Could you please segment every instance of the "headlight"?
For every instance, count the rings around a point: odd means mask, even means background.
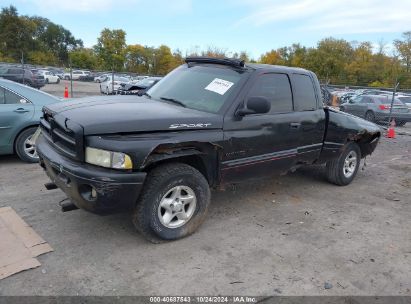
[[[130,156],[124,153],[119,152],[115,152],[98,149],[89,147],[86,147],[85,156],[85,161],[88,163],[108,168],[121,169],[132,169],[132,162]]]

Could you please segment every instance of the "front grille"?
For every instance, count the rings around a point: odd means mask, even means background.
[[[84,160],[83,137],[83,129],[78,125],[73,123],[67,119],[62,117],[54,116],[44,111],[44,117],[40,120],[40,124],[42,129],[42,133],[52,146],[62,153],[66,156],[73,159],[78,160]]]

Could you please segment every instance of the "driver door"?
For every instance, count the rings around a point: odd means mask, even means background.
[[[296,160],[296,155],[300,132],[299,128],[294,128],[291,122],[298,121],[298,113],[294,112],[289,75],[279,73],[268,73],[258,76],[255,80],[252,88],[246,97],[262,96],[271,102],[271,109],[269,113],[263,114],[253,114],[242,117],[227,117],[224,124],[225,147],[222,162],[222,180],[224,184],[258,176],[264,176],[280,171],[289,169]]]

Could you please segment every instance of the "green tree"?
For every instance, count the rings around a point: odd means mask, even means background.
[[[281,52],[277,50],[272,50],[268,52],[267,52],[261,56],[259,62],[264,64],[277,65],[285,65],[285,60],[282,56]]]
[[[411,31],[407,31],[402,34],[403,40],[394,40],[394,45],[399,54],[400,57],[405,67],[407,73],[411,72]]]
[[[326,38],[319,42],[316,48],[312,48],[308,49],[306,59],[305,67],[317,73],[320,78],[327,78],[331,79],[331,82],[346,78],[345,68],[352,58],[353,53],[353,49],[349,42],[342,39],[339,40],[334,38]]]
[[[177,66],[180,64],[175,60],[175,59],[169,47],[165,45],[161,45],[155,52],[153,67],[152,73],[155,74],[160,75],[164,75],[168,73]]]
[[[113,69],[117,71],[123,70],[126,59],[125,57],[126,53],[126,32],[120,29],[112,30],[106,28],[102,30],[102,31],[98,40],[97,44],[94,49],[99,59],[102,69]]]
[[[96,69],[98,64],[98,62],[97,57],[92,49],[86,48],[82,48],[80,49],[74,50],[69,53],[69,57],[71,62],[72,67],[84,69]]]
[[[6,8],[2,8],[0,15],[0,51],[5,57],[12,58],[16,61],[20,61],[22,54],[27,53],[31,49],[32,41],[32,35],[35,29],[24,18],[20,18],[18,14],[17,9],[13,6]]]
[[[153,64],[154,52],[153,48],[151,48],[137,44],[127,46],[126,50],[125,61],[125,67],[127,71],[134,72],[140,74],[145,74],[149,73],[151,64]]]

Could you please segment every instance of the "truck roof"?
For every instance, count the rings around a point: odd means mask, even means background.
[[[279,72],[299,72],[310,73],[310,71],[301,68],[295,67],[290,67],[277,65],[261,64],[247,63],[243,60],[235,58],[222,58],[208,57],[203,56],[199,57],[187,57],[184,61],[188,64],[192,63],[217,64],[229,66],[237,68],[259,70],[271,70]]]

